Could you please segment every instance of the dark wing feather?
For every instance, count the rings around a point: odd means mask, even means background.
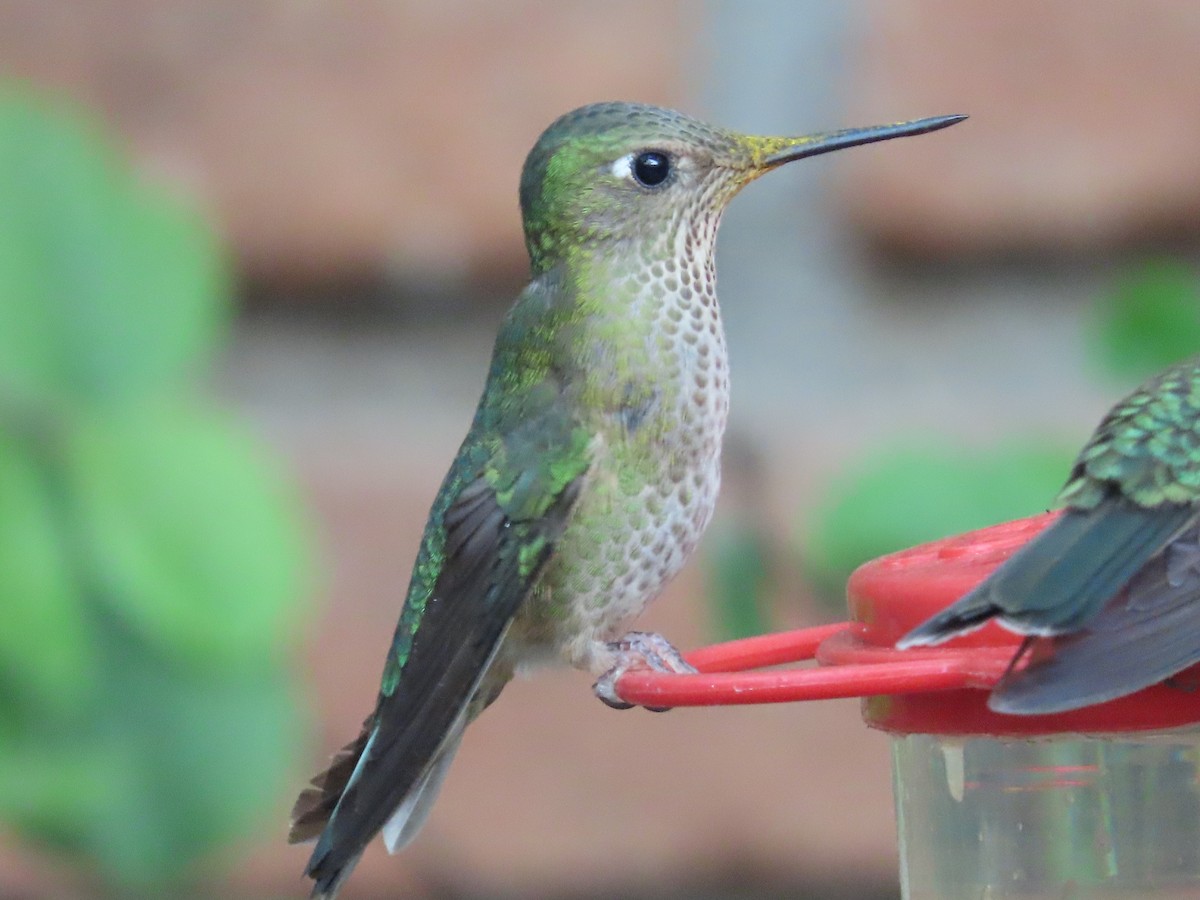
[[[363,849],[418,783],[466,706],[515,612],[561,531],[578,491],[578,480],[569,484],[534,522],[516,522],[505,512],[486,479],[482,476],[463,489],[442,518],[446,529],[445,559],[398,682],[391,694],[381,696],[365,758],[338,801],[335,810],[312,855],[305,873],[316,881],[315,894],[334,890]],[[535,560],[522,555],[522,546],[538,546]]]
[[[328,768],[313,778],[309,786],[300,794],[293,807],[288,838],[289,843],[302,843],[317,838],[324,829],[355,768],[370,735],[374,720],[373,716],[366,720],[360,733],[355,740],[342,747],[333,757]]]
[[[1085,628],[1072,634],[1039,641],[1029,666],[1006,677],[993,692],[988,704],[996,711],[1017,714],[1038,714],[1060,712],[1108,701],[1137,691],[1171,676],[1200,661],[1200,549],[1197,545],[1200,530],[1192,526],[1133,577],[1129,584]]]
[[[1063,634],[1082,627],[1191,519],[1191,509],[1200,499],[1200,357],[1164,370],[1117,403],[1102,420],[1081,451],[1058,501],[1068,511],[968,595],[900,640],[900,647],[938,643],[997,617],[1016,631],[1040,635]]]
[[[1086,624],[1194,516],[1194,509],[1187,504],[1169,504],[1151,509],[1141,507],[1112,492],[1093,509],[1068,511],[1010,558],[973,591],[905,636],[898,645],[904,647],[937,643],[978,626],[995,616],[1018,632],[1047,635],[1072,631]]]

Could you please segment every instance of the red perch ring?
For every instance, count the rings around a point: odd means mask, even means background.
[[[851,575],[847,588],[851,622],[760,636],[701,648],[685,655],[701,673],[680,676],[633,669],[620,679],[617,691],[628,702],[654,707],[724,705],[862,697],[866,723],[889,732],[976,735],[1043,735],[1069,733],[1099,734],[1164,730],[1200,722],[1200,665],[1187,670],[1171,680],[1123,698],[1076,711],[1044,716],[1018,716],[993,713],[986,706],[987,692],[1004,673],[1021,639],[995,624],[937,647],[897,651],[893,645],[902,635],[970,590],[1057,516],[1050,513],[971,532],[885,556],[862,565]],[[818,666],[751,670],[815,659]]]

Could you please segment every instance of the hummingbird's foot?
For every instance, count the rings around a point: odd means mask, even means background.
[[[623,700],[616,691],[616,682],[629,670],[641,668],[663,673],[684,674],[695,674],[698,670],[685,661],[681,653],[663,637],[657,633],[641,632],[630,632],[619,640],[607,643],[606,648],[615,658],[615,664],[594,683],[593,689],[597,697],[607,705],[615,709],[628,709],[636,705]],[[658,712],[666,711],[670,707],[646,707],[649,711]]]

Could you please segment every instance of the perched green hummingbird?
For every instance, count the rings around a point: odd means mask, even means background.
[[[902,648],[936,644],[982,626],[991,619],[1026,637],[1009,670],[988,699],[993,711],[1016,714],[1054,713],[1104,702],[1155,684],[1200,661],[1200,360],[1199,356],[1166,370],[1127,396],[1107,414],[1080,453],[1057,501],[1066,511],[968,594],[906,635],[897,645]],[[1015,665],[1028,652],[1030,663],[1021,670]]]
[[[728,405],[728,362],[716,294],[714,248],[718,223],[729,200],[753,179],[790,161],[852,146],[940,129],[966,117],[953,116],[800,137],[752,137],[717,128],[670,110],[615,101],[586,106],[562,116],[544,132],[526,159],[520,183],[520,201],[532,277],[501,325],[484,389],[470,429],[434,501],[386,662],[376,706],[359,735],[301,795],[293,811],[290,841],[318,840],[305,872],[315,880],[313,897],[333,898],[372,837],[381,831],[392,853],[410,842],[427,815],[467,725],[493,701],[518,668],[556,658],[598,675],[595,690],[610,705],[622,707],[615,681],[632,665],[693,672],[665,639],[649,633],[618,634],[682,567],[711,519],[720,480],[719,458]]]

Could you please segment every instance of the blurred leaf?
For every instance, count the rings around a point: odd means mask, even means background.
[[[308,573],[301,515],[277,471],[248,435],[193,400],[191,379],[208,359],[228,305],[227,283],[212,235],[195,214],[136,182],[125,165],[91,131],[32,99],[0,86],[0,541],[0,816],[21,834],[90,860],[116,885],[163,897],[162,885],[186,875],[191,863],[216,844],[245,832],[277,796],[297,742],[299,715],[283,661]]]
[[[62,406],[62,401],[112,400],[180,388],[226,317],[226,279],[213,237],[201,220],[161,194],[141,188],[96,134],[30,98],[0,86],[0,254],[0,402]]]
[[[842,610],[846,577],[860,564],[878,556],[938,538],[1047,510],[1067,477],[1075,453],[1034,443],[1005,446],[985,453],[942,447],[902,445],[879,451],[846,469],[818,504],[812,528],[803,547],[805,570],[825,596]]]
[[[25,829],[61,851],[85,855],[97,860],[115,884],[148,886],[185,878],[195,860],[233,835],[244,835],[260,821],[294,770],[295,750],[301,743],[297,699],[280,670],[269,666],[220,676],[188,670],[153,654],[130,635],[110,627],[100,629],[104,665],[93,708],[68,731],[41,722],[35,753],[0,756],[6,764],[0,777],[0,793],[8,812]]]
[[[1173,363],[1200,352],[1200,285],[1195,268],[1181,262],[1155,259],[1128,272],[1120,279],[1111,295],[1097,302],[1094,314],[1093,338],[1094,353],[1107,371],[1118,376],[1146,377]]]
[[[180,654],[185,660],[223,665],[255,663],[265,656],[276,656],[296,629],[297,601],[304,593],[305,553],[295,502],[250,439],[218,417],[182,405],[169,408],[157,406],[86,421],[77,431],[70,450],[72,484],[83,529],[106,600],[145,639],[169,655]]]
[[[126,753],[111,803],[91,826],[90,840],[96,843],[97,857],[121,879],[146,882],[178,875],[192,860],[234,835],[243,835],[260,820],[294,771],[295,751],[301,740],[297,702],[282,671],[274,668],[216,677],[196,675],[148,658],[136,658],[114,667],[109,699],[116,707],[100,724],[107,729],[110,745]]]
[[[80,831],[110,803],[113,790],[111,775],[119,766],[120,755],[99,744],[92,729],[76,720],[70,734],[63,729],[59,720],[45,719],[20,733],[0,736],[0,816],[29,835],[61,850],[77,848],[81,842]]]
[[[62,544],[61,523],[54,520],[46,479],[28,450],[0,431],[0,596],[3,600],[3,623],[0,629],[0,678],[6,701],[47,711],[60,710],[78,703],[92,665],[89,637],[72,565]]]
[[[751,523],[717,521],[710,529],[705,541],[703,561],[708,572],[709,596],[713,606],[718,640],[730,640],[763,633],[768,629],[767,594],[770,578],[770,552],[765,536]]]

